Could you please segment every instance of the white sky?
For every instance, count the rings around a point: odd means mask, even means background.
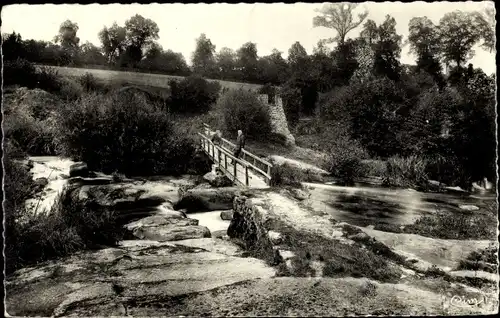
[[[60,24],[68,18],[79,25],[78,35],[83,43],[87,41],[99,46],[98,33],[105,25],[110,26],[114,21],[123,26],[126,20],[137,13],[156,22],[159,27],[159,42],[163,47],[183,54],[189,64],[195,45],[195,39],[204,32],[216,47],[217,51],[224,46],[236,50],[244,43],[249,41],[256,42],[259,56],[268,55],[274,47],[283,52],[285,59],[290,46],[298,40],[310,54],[319,39],[335,36],[335,30],[312,27],[312,20],[315,15],[314,9],[320,7],[320,3],[271,4],[259,3],[256,4],[151,4],[147,5],[133,4],[127,5],[117,4],[101,5],[97,4],[83,5],[72,4],[62,5],[31,5],[21,4],[2,7],[2,33],[15,31],[21,34],[23,39],[31,39],[51,41],[58,31]],[[386,14],[393,16],[397,23],[397,32],[403,36],[403,42],[407,38],[409,21],[412,17],[426,16],[437,24],[444,14],[456,10],[468,11],[479,10],[494,3],[490,1],[476,2],[434,2],[428,3],[420,1],[411,3],[393,2],[378,3],[372,2],[363,3],[357,10],[365,8],[369,11],[368,19],[372,19],[378,24],[384,20]],[[496,72],[495,54],[485,51],[478,47],[475,56],[470,62],[476,67],[480,67],[488,74]],[[409,48],[404,46],[401,58],[402,63],[414,64],[415,58],[408,53]],[[355,37],[360,33],[361,26],[349,33],[347,37]]]

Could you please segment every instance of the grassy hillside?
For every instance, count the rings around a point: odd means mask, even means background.
[[[147,86],[161,88],[168,88],[168,82],[173,79],[178,80],[184,78],[180,76],[147,73],[131,72],[108,70],[84,68],[61,67],[55,66],[50,66],[58,71],[61,76],[78,77],[83,75],[86,73],[90,73],[100,80],[111,83],[125,83],[143,86]],[[224,89],[225,87],[233,89],[241,88],[245,89],[258,90],[262,85],[243,83],[218,80],[209,80],[212,81],[218,81]]]

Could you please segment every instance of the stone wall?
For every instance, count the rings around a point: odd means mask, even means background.
[[[289,129],[285,113],[284,111],[282,99],[279,95],[274,96],[274,103],[270,102],[270,97],[266,94],[260,94],[259,98],[264,104],[268,106],[273,132],[286,138],[287,145],[295,145],[295,138],[291,133]]]

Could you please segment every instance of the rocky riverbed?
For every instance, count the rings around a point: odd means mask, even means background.
[[[74,198],[92,198],[97,205],[109,207],[121,216],[120,221],[128,231],[128,236],[116,246],[78,253],[19,270],[8,278],[6,306],[10,316],[153,316],[191,315],[231,316],[296,315],[310,316],[365,315],[422,315],[489,314],[498,310],[498,272],[457,271],[457,264],[471,252],[495,243],[490,241],[442,240],[411,234],[382,232],[337,221],[329,213],[321,213],[306,204],[311,195],[310,190],[247,190],[231,187],[215,188],[193,176],[131,179],[94,174],[70,177],[69,164],[36,159],[32,171],[43,171],[42,167],[61,167],[51,174],[40,201],[50,207],[51,195],[61,189],[56,186],[71,185]],[[474,304],[467,300],[479,300]]]

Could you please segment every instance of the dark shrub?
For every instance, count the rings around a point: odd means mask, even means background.
[[[36,263],[60,256],[65,256],[85,248],[96,248],[102,246],[115,246],[119,240],[123,238],[124,230],[117,220],[114,212],[95,205],[90,191],[89,199],[84,201],[78,199],[72,194],[73,188],[65,188],[60,195],[49,213],[31,214],[21,222],[10,222],[10,232],[7,236],[8,240],[6,245],[7,267],[9,273],[20,267]],[[34,212],[20,208],[19,210],[27,215]]]
[[[299,169],[297,169],[287,164],[279,164],[273,163],[273,166],[271,170],[271,186],[281,186],[302,187],[301,182],[305,181],[304,173]]]
[[[3,85],[6,86],[13,85],[17,85],[32,88],[36,87],[37,83],[36,69],[33,64],[23,59],[18,59],[11,61],[4,61],[3,70]]]
[[[95,77],[90,73],[86,72],[85,74],[79,77],[78,81],[86,92],[96,91],[102,89],[102,85],[100,85]]]
[[[260,101],[255,93],[246,91],[241,89],[236,90],[230,90],[219,99],[218,108],[221,116],[221,120],[224,124],[224,130],[232,135],[236,134],[237,130],[241,129],[247,136],[251,136],[257,140],[266,140],[271,132],[271,122],[268,111],[267,106]]]
[[[58,139],[63,148],[63,153],[77,160],[81,160],[87,163],[90,169],[111,173],[116,171],[131,175],[143,175],[181,173],[189,166],[189,159],[193,157],[195,148],[191,141],[185,139],[186,137],[177,133],[168,115],[157,106],[149,103],[144,96],[130,92],[115,92],[107,95],[88,94],[73,102],[66,104],[62,109],[58,117],[59,126],[58,133]]]
[[[332,138],[328,149],[328,157],[326,165],[326,170],[330,172],[332,176],[338,179],[341,184],[346,185],[353,185],[356,179],[365,176],[365,168],[362,162],[362,160],[367,158],[367,154],[359,142],[350,138],[344,129],[337,130],[333,130],[326,134]]]
[[[58,74],[57,70],[53,68],[49,67],[40,67],[37,71],[37,87],[48,92],[58,94],[61,90],[62,84],[61,82],[62,76]]]
[[[210,82],[199,76],[189,76],[179,81],[173,80],[169,83],[171,94],[169,101],[169,110],[174,113],[204,113],[210,110],[211,107],[217,100],[221,87],[218,82]]]

